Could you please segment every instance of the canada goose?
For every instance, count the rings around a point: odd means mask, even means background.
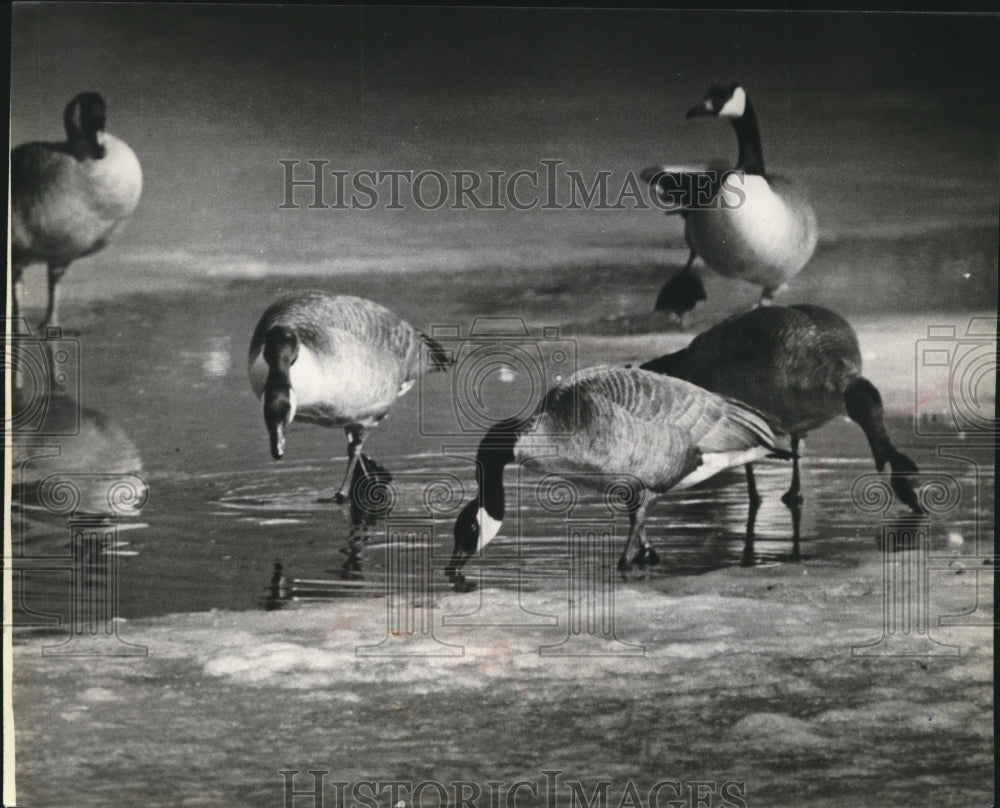
[[[367,430],[383,419],[397,398],[407,392],[423,371],[444,369],[454,363],[439,344],[379,304],[363,298],[327,294],[316,290],[291,293],[272,304],[263,314],[251,339],[248,364],[251,387],[258,398],[263,397],[264,418],[269,434],[272,457],[280,460],[284,453],[286,428],[295,418],[327,427],[343,427],[349,439],[347,472],[334,500],[344,502],[344,490],[360,457]]]
[[[691,253],[684,269],[670,278],[657,297],[656,310],[670,310],[681,316],[706,297],[701,279],[691,267],[699,254],[707,266],[724,276],[742,279],[762,287],[761,305],[769,304],[774,293],[803,268],[815,250],[817,239],[816,217],[811,204],[789,179],[765,172],[760,136],[755,111],[743,87],[736,83],[725,87],[710,87],[702,103],[689,110],[686,117],[711,116],[730,119],[737,136],[739,150],[736,166],[726,171],[716,164],[701,169],[658,167],[645,169],[641,175],[645,181],[654,183],[660,198],[671,202],[685,219],[685,237]],[[678,184],[685,186],[687,191],[678,193]]]
[[[496,537],[504,517],[505,501],[502,470],[514,460],[538,471],[554,473],[578,483],[599,488],[615,480],[631,489],[628,505],[629,535],[619,560],[619,569],[628,569],[628,552],[634,541],[641,547],[632,563],[658,563],[658,557],[643,533],[646,507],[658,495],[675,488],[686,488],[728,467],[773,454],[788,455],[775,448],[775,437],[763,416],[747,406],[679,380],[634,368],[596,367],[578,372],[549,391],[533,415],[524,421],[509,419],[492,425],[482,440],[477,453],[478,495],[466,505],[456,520],[454,554],[445,572],[458,590],[471,588],[459,570],[466,560]]]
[[[888,462],[892,470],[891,483],[899,499],[917,513],[921,510],[910,478],[918,472],[916,464],[893,446],[884,425],[882,403],[878,391],[862,374],[862,362],[856,333],[842,317],[827,309],[810,305],[762,307],[728,318],[695,337],[687,348],[645,363],[641,368],[686,380],[724,396],[732,396],[767,413],[775,430],[791,436],[791,452],[796,455],[800,438],[845,411],[865,431],[878,471]],[[792,484],[782,500],[791,505],[801,502],[798,459],[794,457]],[[751,502],[758,501],[751,464],[746,467]]]
[[[20,145],[11,151],[11,242],[14,314],[18,311],[18,292],[22,271],[33,262],[45,262],[48,267],[48,303],[42,326],[57,324],[58,314],[56,286],[72,261],[100,250],[120,231],[137,206],[142,190],[142,171],[136,155],[127,144],[105,131],[106,106],[103,97],[95,92],[86,92],[75,97],[65,108],[64,121],[67,140],[61,143],[31,142]]]

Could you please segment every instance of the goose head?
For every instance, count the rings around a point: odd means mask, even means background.
[[[291,385],[289,370],[298,357],[298,339],[293,331],[282,326],[275,326],[268,332],[263,349],[263,357],[268,366],[268,373],[263,396],[264,419],[269,434],[271,454],[277,460],[283,457],[285,445],[285,429],[294,419],[296,408],[296,397]]]
[[[456,520],[454,528],[455,544],[453,558],[448,570],[449,577],[454,578],[457,570],[467,558],[483,548],[498,534],[504,517],[505,501],[502,476],[505,466],[515,459],[514,449],[521,424],[512,419],[499,422],[490,428],[482,440],[477,455],[477,475],[479,482],[479,495],[468,502]]]
[[[720,117],[733,119],[742,117],[746,109],[747,97],[744,89],[738,82],[729,85],[711,87],[707,92],[701,104],[691,108],[687,113],[687,118],[706,116]]]
[[[64,113],[64,125],[69,146],[76,159],[99,159],[105,156],[105,148],[103,144],[103,135],[106,123],[106,106],[103,98],[98,92],[87,92],[77,95],[67,106]]]

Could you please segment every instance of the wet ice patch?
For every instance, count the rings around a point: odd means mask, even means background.
[[[287,642],[272,642],[221,655],[207,661],[204,667],[206,674],[214,676],[227,676],[237,681],[252,683],[270,679],[280,675],[304,671],[327,670],[342,665],[343,660],[325,650]]]
[[[728,645],[721,642],[698,642],[694,643],[674,643],[669,646],[668,655],[688,659],[703,659],[723,653],[728,649]]]
[[[115,701],[120,697],[113,691],[99,687],[91,687],[80,694],[81,701],[93,703]]]
[[[730,729],[730,735],[741,738],[752,739],[755,744],[787,749],[807,747],[822,747],[828,744],[828,740],[816,733],[808,722],[780,713],[763,712],[750,714],[737,721]]]

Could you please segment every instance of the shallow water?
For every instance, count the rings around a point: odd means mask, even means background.
[[[510,338],[515,352],[476,358],[475,341],[459,344],[458,371],[425,376],[370,435],[365,450],[393,473],[389,522],[379,519],[363,557],[363,577],[340,579],[350,528],[347,508],[317,501],[338,487],[346,464],[343,433],[302,424],[292,425],[285,461],[271,461],[262,417],[246,379],[244,352],[260,309],[286,283],[234,283],[206,293],[133,297],[83,311],[64,339],[78,347],[82,366],[52,407],[46,428],[57,433],[72,420],[72,402],[82,402],[77,433],[47,437],[19,434],[18,441],[45,445],[23,447],[15,455],[15,482],[25,482],[15,498],[15,555],[24,557],[18,625],[50,628],[67,610],[67,560],[71,544],[68,508],[42,507],[37,481],[71,471],[83,492],[77,511],[105,511],[106,487],[116,473],[142,490],[105,540],[117,566],[119,615],[125,618],[214,609],[256,609],[274,605],[270,598],[275,561],[282,565],[285,597],[378,596],[385,593],[387,531],[417,523],[427,530],[433,553],[425,560],[437,588],[444,589],[443,567],[451,554],[453,519],[475,492],[473,460],[483,425],[531,407],[548,384],[577,366],[642,360],[682,345],[689,336],[671,331],[645,337]],[[805,501],[795,543],[792,513],[778,499],[790,483],[790,465],[777,460],[758,463],[757,480],[764,502],[755,518],[753,547],[746,544],[749,511],[743,470],[731,470],[691,491],[668,493],[649,511],[648,532],[662,558],[660,566],[631,573],[631,577],[670,578],[739,565],[791,564],[808,559],[841,563],[876,551],[880,519],[851,501],[851,486],[874,469],[863,433],[845,418],[835,420],[806,439],[802,464]],[[628,528],[624,513],[605,503],[600,491],[574,490],[574,507],[559,498],[568,492],[531,472],[508,468],[508,518],[499,538],[468,567],[494,585],[545,587],[565,576],[568,520],[603,525],[617,554]],[[954,476],[964,495],[934,528],[933,549],[972,554],[975,542],[959,542],[983,515],[992,513],[991,465],[976,484],[974,464],[934,457],[941,440],[913,434],[905,334],[926,332],[927,323],[967,319],[954,315],[897,316],[888,335],[884,323],[856,318],[870,376],[883,389],[891,435],[925,472],[942,471]],[[402,282],[386,287],[387,297],[412,321],[433,331],[427,304]],[[542,333],[535,323],[493,320],[488,327]],[[347,293],[368,281],[351,277],[339,284]],[[474,325],[459,315],[458,330],[466,337]],[[938,389],[924,409],[940,408]],[[496,346],[495,337],[479,337],[481,343]],[[991,463],[981,451],[975,461]]]

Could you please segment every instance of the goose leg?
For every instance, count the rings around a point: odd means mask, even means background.
[[[703,283],[697,272],[691,269],[697,253],[692,248],[689,257],[684,268],[669,278],[661,290],[654,307],[655,311],[672,311],[684,324],[684,314],[694,308],[699,301],[707,299]]]
[[[759,502],[755,503],[751,502],[748,514],[743,552],[741,560],[741,566],[746,567],[754,566],[755,562],[755,527],[756,519],[760,506]]]
[[[689,258],[687,262],[682,271],[686,271],[691,270],[693,263],[697,256],[696,250],[694,248],[690,248]]]
[[[632,560],[632,565],[639,567],[641,569],[647,566],[654,566],[660,564],[660,558],[650,542],[646,539],[644,525],[640,525],[636,538],[640,545],[637,553]]]
[[[347,546],[341,550],[347,557],[341,568],[341,576],[346,579],[357,578],[361,578],[362,569],[361,558],[364,539],[359,527],[352,527],[348,540]]]
[[[347,502],[348,498],[345,492],[351,481],[355,465],[360,461],[363,470],[367,471],[361,457],[363,445],[367,430],[360,426],[352,426],[345,429],[348,439],[348,464],[345,476],[337,492],[330,498],[322,498],[319,502],[334,502],[339,505]]]
[[[19,314],[19,300],[23,295],[23,288],[22,275],[23,267],[16,264],[12,266],[11,271],[13,284],[11,290],[11,316],[16,319]]]
[[[651,501],[652,497],[646,497],[641,516],[637,522],[636,537],[640,546],[636,556],[633,559],[633,563],[641,568],[648,566],[654,566],[660,564],[660,558],[650,542],[646,539],[645,526],[645,512]]]
[[[49,264],[48,269],[48,297],[46,313],[44,318],[40,325],[40,331],[44,331],[47,326],[58,326],[58,294],[57,290],[59,281],[68,268],[68,265],[58,266],[60,265]]]
[[[643,490],[629,508],[629,534],[618,562],[618,569],[624,572],[632,567],[628,559],[628,554],[633,541],[640,542],[640,549],[634,560],[638,563],[658,563],[659,559],[644,538],[644,522],[648,500]],[[650,551],[656,558],[656,562],[648,562]]]
[[[795,503],[791,506],[792,524],[793,528],[792,545],[792,560],[796,562],[800,561],[800,535],[801,513],[801,508],[799,503]]]
[[[747,476],[749,503],[746,531],[743,553],[740,566],[749,567],[755,565],[755,528],[757,515],[761,504],[761,498],[757,491],[754,473],[752,464],[746,464],[745,468]]]
[[[790,507],[801,505],[803,499],[800,490],[800,483],[799,460],[798,456],[799,436],[791,435],[791,452],[795,455],[793,458],[793,469],[791,487],[781,498],[783,503]]]
[[[783,293],[787,288],[787,284],[782,284],[777,287],[763,289],[758,305],[760,307],[773,305],[773,299],[776,294]]]
[[[756,487],[755,476],[752,463],[745,464],[749,502],[751,509],[759,507],[761,500]]]
[[[13,282],[11,290],[11,317],[13,321],[11,325],[12,333],[16,332],[20,330],[16,321],[19,315],[19,300],[23,295],[23,285],[21,277],[23,267],[19,266],[12,266],[12,278]],[[15,370],[12,376],[13,390],[22,390],[25,385],[24,374]],[[15,369],[17,364],[15,359]]]

